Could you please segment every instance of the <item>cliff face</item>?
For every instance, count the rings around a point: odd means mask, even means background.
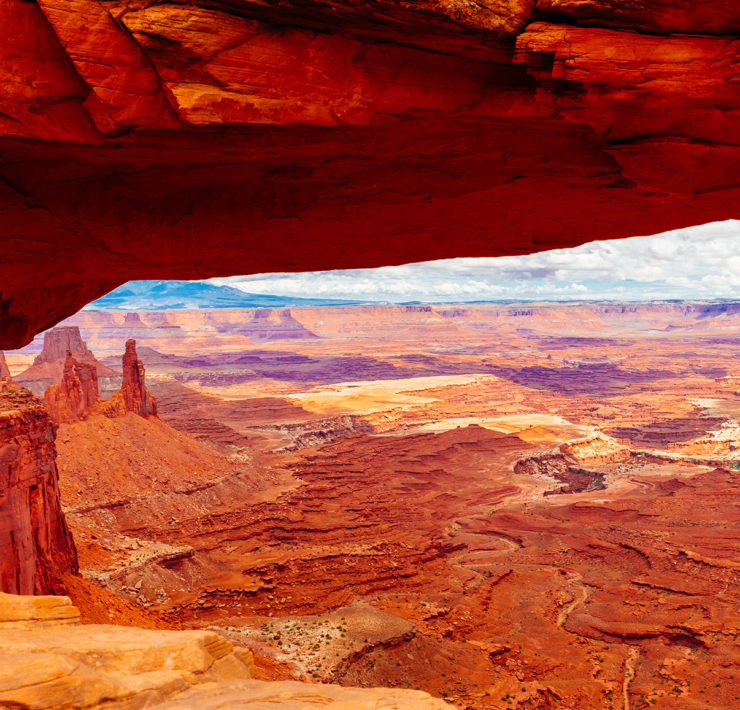
[[[48,362],[64,361],[69,353],[80,361],[95,362],[95,358],[93,354],[87,347],[81,336],[79,328],[75,326],[59,326],[46,332],[44,336],[44,343],[42,351],[34,360],[34,365],[39,365]]]
[[[32,366],[18,375],[15,379],[40,394],[50,385],[59,383],[68,368],[68,358],[72,357],[79,366],[86,365],[91,366],[85,371],[94,370],[96,375],[109,375],[113,372],[97,360],[82,338],[79,327],[75,326],[60,326],[47,331],[44,335],[44,343],[42,351],[34,360]]]
[[[677,227],[740,216],[740,95],[738,91],[740,12],[736,1],[496,0],[416,0],[412,2],[316,0],[157,3],[81,0],[7,0],[1,7],[0,220],[0,346],[15,347],[123,281],[138,278],[196,278],[247,272],[360,267],[456,256],[489,256],[570,246],[589,240],[654,233]]]
[[[0,380],[4,378],[10,378],[10,371],[7,364],[3,351],[0,351]]]
[[[45,410],[30,392],[11,384],[0,384],[0,591],[18,594],[58,593],[63,590],[59,578],[64,572],[77,572],[77,558],[74,544],[61,509],[57,471],[54,428]]]
[[[229,324],[224,328],[224,332],[244,335],[252,340],[260,341],[279,340],[312,339],[318,337],[306,328],[292,314],[290,309],[259,309],[254,312],[252,319],[244,324]]]
[[[58,423],[63,422],[78,421],[85,418],[96,406],[99,400],[98,380],[96,368],[94,364],[77,361],[68,349],[66,356],[61,384],[49,386],[44,396],[44,404],[52,419]]]
[[[136,351],[136,340],[128,339],[125,345],[125,352],[122,358],[123,374],[123,379],[120,391],[116,392],[104,409],[107,416],[113,416],[127,412],[132,412],[143,417],[156,416],[157,412],[156,400],[152,397],[145,385],[145,368]]]

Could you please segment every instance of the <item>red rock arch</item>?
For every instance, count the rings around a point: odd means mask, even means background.
[[[740,216],[740,92],[738,86],[740,13],[734,0],[708,4],[693,0],[624,5],[607,0],[512,0],[495,4],[420,0],[404,4],[375,0],[358,6],[338,0],[295,0],[267,10],[262,3],[203,0],[188,4],[38,0],[7,0],[0,9],[3,96],[0,112],[0,347],[16,347],[109,289],[134,278],[194,278],[261,271],[370,266],[444,257],[512,254],[573,245],[597,238],[617,238]]]

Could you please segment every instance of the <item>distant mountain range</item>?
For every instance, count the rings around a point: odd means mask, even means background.
[[[309,307],[348,305],[359,305],[368,302],[333,299],[320,299],[247,293],[235,288],[194,281],[180,281],[162,280],[128,282],[86,306],[87,310],[111,310],[144,311],[172,309],[258,308]]]
[[[413,300],[392,300],[309,298],[249,293],[230,286],[198,281],[153,280],[149,281],[132,281],[121,286],[86,306],[84,310],[150,311],[180,309],[199,310],[204,309],[313,307],[367,305],[403,305],[408,306],[455,303],[459,305],[481,303],[513,304],[538,302],[543,303],[677,303],[685,302],[712,304],[712,310],[737,308],[740,303],[737,299],[698,299],[692,302],[681,299],[589,299],[507,298],[453,299],[431,298],[425,301]]]

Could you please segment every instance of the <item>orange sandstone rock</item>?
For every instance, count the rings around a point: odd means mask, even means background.
[[[61,384],[49,386],[44,397],[44,404],[53,420],[58,423],[65,421],[76,421],[85,418],[97,404],[99,400],[98,382],[96,368],[94,364],[77,361],[68,349]]]
[[[82,338],[79,327],[75,326],[60,326],[47,331],[44,336],[44,343],[42,351],[34,360],[32,366],[18,375],[15,379],[38,393],[43,392],[46,387],[60,382],[67,368],[68,355],[72,357],[78,365],[86,364],[90,365],[97,375],[108,375],[113,374],[111,370],[97,360]]]
[[[18,594],[58,593],[64,590],[59,575],[77,571],[77,553],[60,504],[54,427],[43,407],[29,391],[6,382],[0,384],[0,591]]]
[[[457,256],[493,256],[572,246],[590,240],[647,234],[738,216],[740,173],[739,23],[737,2],[577,0],[367,0],[309,0],[168,3],[7,0],[0,9],[0,87],[0,304],[0,347],[16,347],[122,282],[138,278],[198,278],[239,273],[365,267]]]
[[[125,352],[122,358],[123,370],[123,382],[120,390],[114,394],[104,412],[108,415],[132,412],[143,417],[156,416],[157,412],[156,400],[150,394],[145,385],[145,369],[136,352],[136,340],[130,339],[126,341]]]

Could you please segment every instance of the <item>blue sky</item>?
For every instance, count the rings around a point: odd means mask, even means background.
[[[210,279],[213,285],[226,285],[251,293],[293,296],[399,302],[412,301],[443,302],[481,300],[684,299],[740,298],[740,220],[728,220],[669,232],[654,236],[591,242],[576,248],[555,250],[524,256],[489,258],[462,258],[371,269],[338,270],[325,272],[277,273]]]
[[[644,237],[591,242],[576,248],[547,251],[531,255],[493,258],[465,258],[416,263],[392,267],[316,272],[259,274],[189,282],[175,281],[132,281],[86,307],[92,309],[146,310],[159,308],[274,307],[330,304],[337,301],[402,303],[407,302],[532,301],[585,300],[740,299],[740,220],[730,220]],[[301,299],[323,299],[314,302]]]

